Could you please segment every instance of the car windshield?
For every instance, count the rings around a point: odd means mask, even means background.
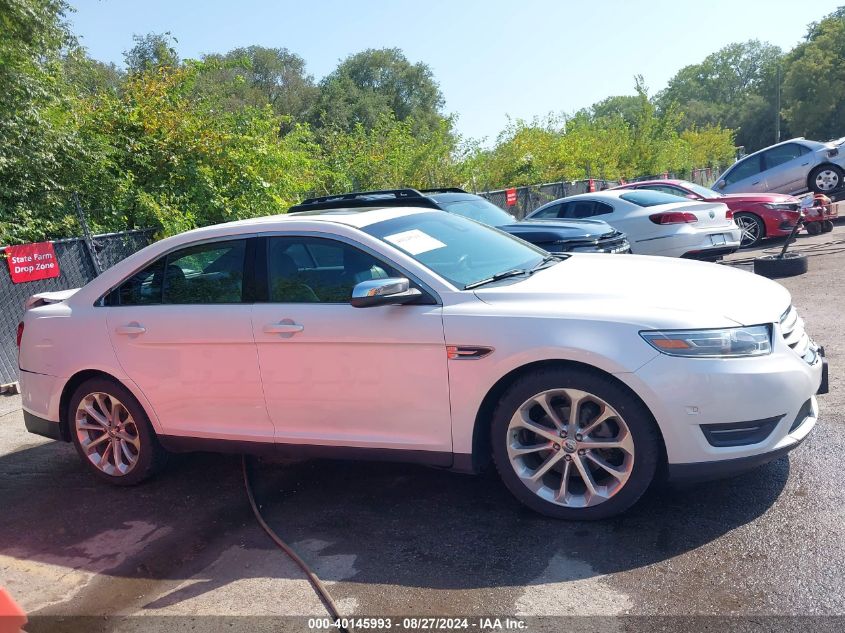
[[[623,193],[618,197],[641,207],[648,207],[681,202],[686,200],[685,198],[656,191],[640,190]]]
[[[461,217],[441,212],[430,212],[410,215],[380,222],[364,227],[363,231],[399,249],[456,286],[463,289],[467,286],[505,272],[516,270],[529,270],[542,263],[547,253],[540,249],[498,230]]]
[[[485,199],[480,197],[451,201],[437,201],[446,211],[492,226],[501,226],[514,222],[514,218],[506,212]]]
[[[713,198],[722,197],[723,195],[709,188],[688,181],[684,181],[680,184],[703,198]]]

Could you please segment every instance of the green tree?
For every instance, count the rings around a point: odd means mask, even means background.
[[[178,42],[169,31],[163,34],[149,33],[145,35],[133,35],[134,46],[128,50],[124,52],[125,63],[129,72],[134,73],[144,72],[161,67],[177,67],[181,62],[175,46]]]
[[[806,39],[792,50],[788,56],[783,85],[783,96],[786,116],[790,129],[794,134],[822,140],[845,135],[845,5],[819,22],[810,25]]]
[[[24,241],[42,236],[48,232],[66,233],[74,223],[72,217],[61,208],[65,199],[60,175],[79,153],[69,115],[67,103],[61,93],[61,51],[74,43],[65,21],[68,5],[62,0],[0,0],[0,140],[0,243]]]
[[[198,90],[205,95],[219,98],[228,110],[235,110],[245,106],[260,107],[269,104],[277,114],[291,116],[296,121],[304,121],[307,113],[315,103],[318,91],[313,79],[306,71],[304,59],[285,48],[270,48],[259,46],[232,49],[226,54],[212,54],[202,57],[209,68],[197,82]]]
[[[320,83],[320,94],[311,114],[311,121],[318,126],[352,131],[359,123],[367,129],[373,128],[383,115],[390,114],[400,121],[413,118],[417,129],[432,129],[438,127],[442,118],[440,111],[444,103],[441,91],[429,67],[422,63],[411,64],[399,49],[369,49],[348,57]]]
[[[719,125],[737,130],[737,142],[750,150],[755,150],[775,142],[775,132],[777,117],[777,83],[778,65],[782,63],[782,52],[778,47],[755,40],[731,44],[708,56],[701,63],[684,67],[670,80],[665,90],[658,95],[657,102],[664,109],[675,103],[684,113],[683,126]]]

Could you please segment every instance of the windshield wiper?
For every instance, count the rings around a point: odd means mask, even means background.
[[[511,277],[531,274],[531,270],[525,269],[511,269],[497,273],[487,278],[465,285],[464,290],[474,288],[507,278]]]
[[[530,270],[531,273],[535,272],[541,269],[548,267],[552,262],[557,263],[566,259],[570,256],[564,253],[552,253],[547,255]]]

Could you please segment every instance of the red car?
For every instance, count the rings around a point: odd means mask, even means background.
[[[732,212],[735,222],[742,229],[741,246],[746,247],[756,244],[762,239],[788,235],[800,215],[800,200],[792,196],[774,193],[722,194],[689,181],[668,179],[637,182],[622,185],[615,188],[634,189],[648,189],[700,201],[725,203]]]

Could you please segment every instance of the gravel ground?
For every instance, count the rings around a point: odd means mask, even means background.
[[[845,610],[845,476],[839,464],[845,445],[844,327],[841,315],[845,293],[845,225],[833,233],[800,240],[796,247],[811,255],[809,274],[783,281],[814,337],[825,345],[831,366],[831,393],[820,399],[821,423],[792,455],[737,478],[682,489],[656,488],[622,518],[591,524],[564,523],[534,515],[514,501],[494,476],[466,476],[410,465],[312,461],[260,464],[256,471],[257,493],[270,524],[303,555],[326,583],[344,615],[436,615],[517,617],[529,631],[588,630],[843,630]],[[25,433],[17,396],[0,396],[0,581],[32,617],[28,631],[199,630],[308,630],[308,620],[282,616],[322,616],[326,613],[299,570],[271,544],[254,521],[243,493],[239,458],[213,455],[177,456],[163,475],[140,488],[120,489],[101,484],[81,470],[72,447]],[[469,619],[471,630],[494,630],[495,623]],[[729,257],[730,265],[748,266],[748,251]]]

